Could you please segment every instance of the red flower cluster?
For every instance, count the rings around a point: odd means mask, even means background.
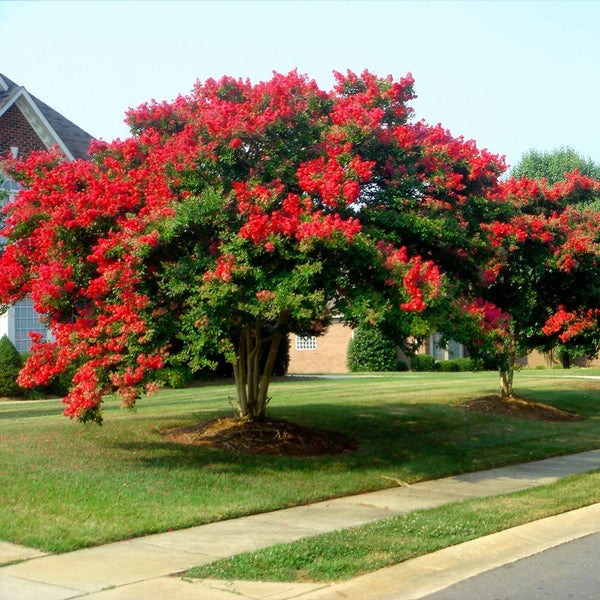
[[[558,311],[549,318],[542,329],[543,334],[550,336],[557,334],[561,342],[565,343],[569,341],[587,330],[597,329],[600,318],[600,309],[590,309],[579,311],[567,311],[562,305]]]

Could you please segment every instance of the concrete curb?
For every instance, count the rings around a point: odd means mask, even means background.
[[[600,503],[558,515],[542,519],[445,549],[341,583],[335,584],[316,592],[299,595],[302,600],[326,600],[358,598],[366,600],[415,600],[444,589],[460,581],[562,544],[600,531]]]

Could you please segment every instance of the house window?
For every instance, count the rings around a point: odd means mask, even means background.
[[[12,202],[21,188],[16,182],[8,178],[2,179],[2,175],[0,172],[0,208],[4,208],[8,204]],[[0,212],[0,230],[4,227],[5,223],[4,214]],[[3,246],[6,240],[4,237],[0,237],[0,247]]]
[[[42,334],[45,338],[47,334],[47,328],[40,321],[39,316],[34,309],[31,298],[26,297],[15,304],[13,308],[14,322],[14,345],[19,352],[28,352],[31,347],[31,340],[29,336],[29,332],[36,332]]]
[[[464,347],[459,343],[453,340],[449,340],[447,343],[447,347],[442,347],[441,344],[442,335],[437,333],[430,337],[430,353],[434,356],[436,360],[449,360],[457,358],[463,358],[465,355]]]
[[[297,351],[312,350],[317,350],[316,336],[295,336],[295,348]]]
[[[2,206],[5,206],[7,203],[12,202],[21,188],[18,183],[8,178],[2,179],[2,175],[0,173],[0,187],[1,191],[0,194],[2,201]]]
[[[447,349],[448,359],[463,358],[464,354],[464,350],[463,346],[454,340],[449,340]]]

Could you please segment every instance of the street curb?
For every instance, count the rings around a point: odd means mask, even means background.
[[[425,555],[345,582],[333,584],[317,592],[297,595],[303,600],[339,600],[344,599],[379,600],[417,600],[446,588],[465,579],[571,541],[600,531],[600,503],[535,521]]]

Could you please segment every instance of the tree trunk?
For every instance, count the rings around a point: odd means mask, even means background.
[[[499,368],[500,384],[500,396],[503,398],[509,398],[513,396],[514,363],[511,365],[509,365],[505,368]]]
[[[509,398],[513,396],[513,385],[516,360],[516,347],[515,336],[511,335],[508,341],[508,345],[506,353],[499,367],[500,390],[499,390],[501,398]]]
[[[562,368],[565,369],[570,369],[571,367],[571,357],[568,351],[563,351],[559,353],[559,359],[561,363]]]
[[[263,337],[263,327],[259,318],[253,324],[245,324],[242,328],[239,339],[236,360],[233,365],[234,377],[237,391],[238,417],[252,421],[259,421],[264,419],[266,407],[270,399],[268,393],[279,346],[283,336],[281,329],[287,321],[287,314],[283,313],[279,318],[273,333],[267,337]],[[261,372],[261,362],[266,351],[266,355]]]

